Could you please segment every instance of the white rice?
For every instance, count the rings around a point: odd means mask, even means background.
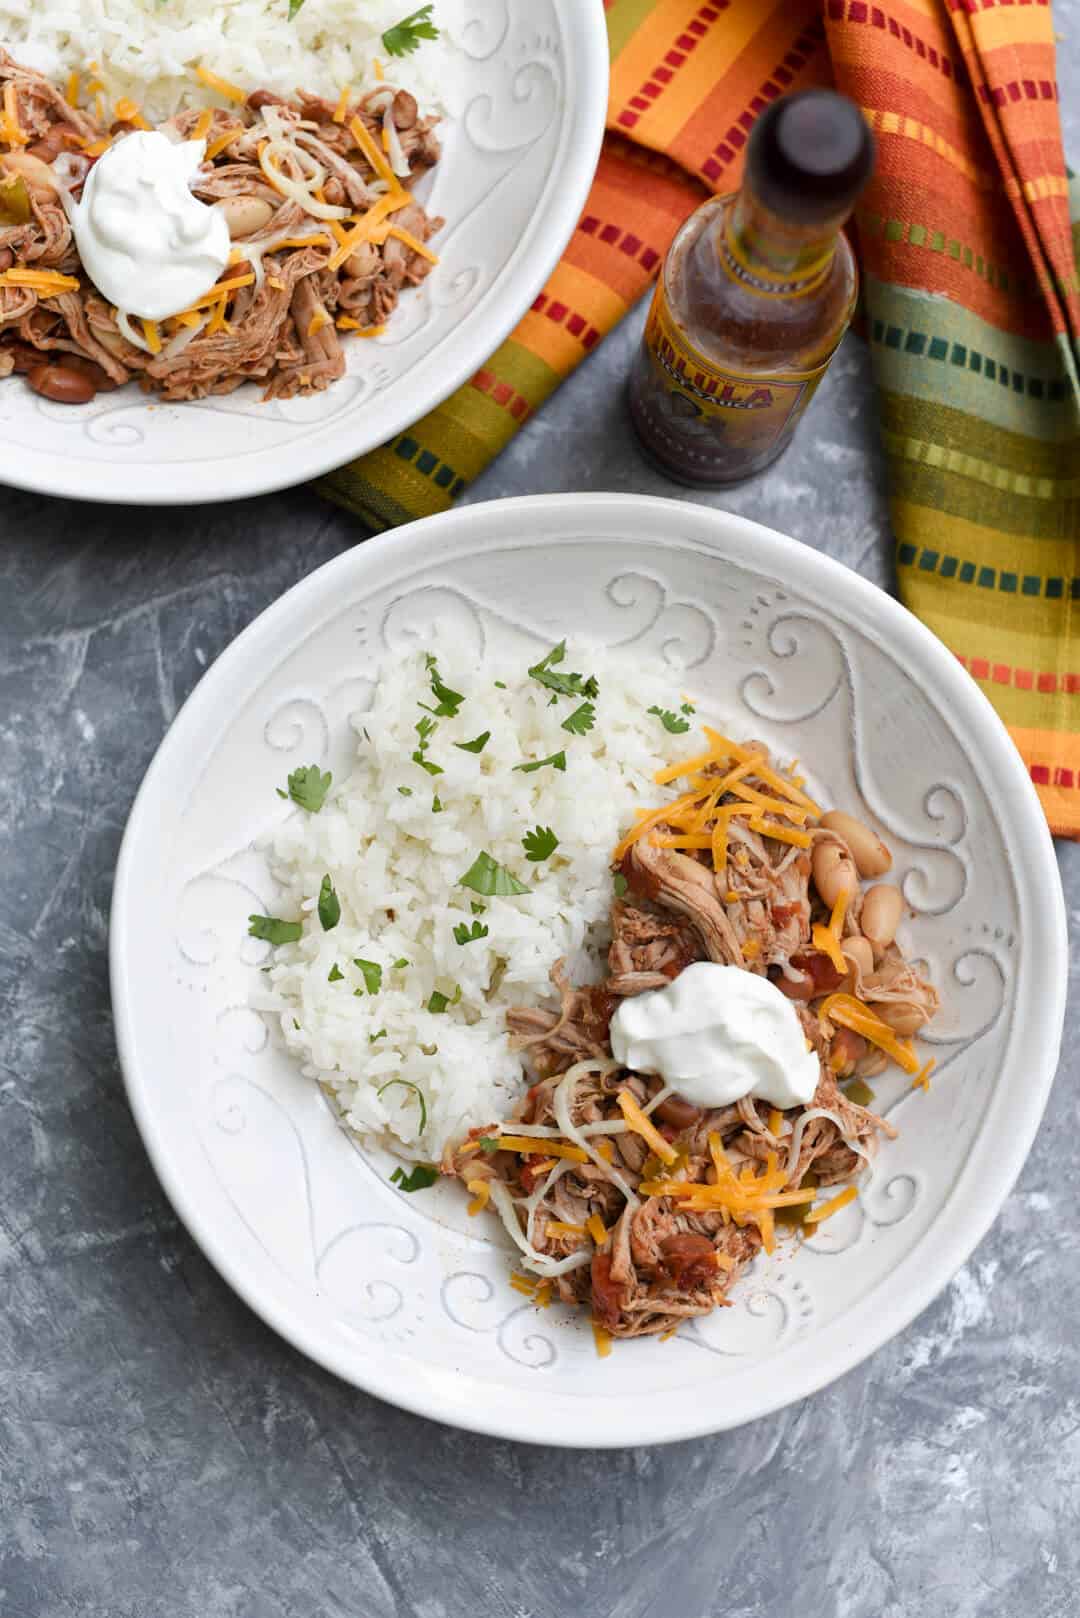
[[[383,44],[381,34],[417,9],[414,0],[306,0],[290,22],[288,0],[123,0],[0,0],[0,42],[16,59],[63,85],[73,71],[81,74],[85,105],[88,78],[102,85],[108,108],[120,97],[132,97],[151,121],[159,123],[186,105],[228,104],[208,90],[195,71],[200,65],[247,90],[263,87],[287,96],[300,87],[335,100],[347,84],[357,93],[376,87],[375,59],[381,60],[387,79],[414,92],[425,111],[453,111],[456,55],[448,44],[445,24],[457,0],[436,0],[432,19],[443,31],[438,41],[422,41],[415,53],[390,58]]]
[[[612,901],[611,851],[638,808],[662,801],[653,773],[668,762],[701,750],[699,719],[686,734],[670,734],[650,707],[678,713],[685,695],[665,670],[578,646],[558,668],[596,675],[595,728],[582,737],[561,728],[582,699],[553,694],[526,674],[529,658],[456,659],[452,647],[439,650],[438,675],[465,699],[456,718],[440,718],[425,755],[445,772],[433,777],[413,761],[422,702],[436,706],[422,655],[386,670],[371,710],[358,717],[358,763],[316,814],[297,808],[271,838],[268,855],[280,888],[273,914],[305,922],[301,941],[276,948],[255,1005],[274,1014],[287,1047],[310,1077],[329,1089],[348,1127],[414,1158],[437,1159],[447,1139],[506,1115],[524,1082],[521,1057],[510,1050],[505,1025],[507,1007],[552,1003],[549,972],[556,961],[597,944]],[[483,850],[529,886],[525,897],[481,897],[459,883]],[[553,856],[535,864],[526,857],[521,838],[535,826],[550,827],[560,842]],[[341,902],[341,922],[324,932],[314,907],[327,873]],[[565,750],[567,768],[522,773],[513,766]],[[369,994],[357,959],[382,966],[381,988]],[[487,937],[461,945],[452,929],[479,921]],[[416,1091],[399,1084],[379,1092],[392,1079],[405,1079],[423,1094],[428,1125],[422,1134]],[[478,755],[453,746],[485,731],[492,735]],[[453,999],[442,1013],[426,1009],[434,990]]]

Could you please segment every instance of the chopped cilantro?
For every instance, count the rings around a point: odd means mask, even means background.
[[[382,1028],[374,1034],[368,1035],[369,1044],[372,1044],[381,1038],[386,1037],[387,1033],[387,1028]]]
[[[382,43],[389,56],[397,57],[412,54],[423,40],[436,40],[439,36],[439,29],[431,19],[434,4],[432,0],[386,30],[382,35]],[[290,0],[290,6],[302,4],[304,0]]]
[[[302,934],[302,924],[298,922],[291,922],[265,916],[254,914],[249,916],[249,936],[265,941],[275,946],[300,940]]]
[[[453,934],[456,942],[462,946],[466,945],[470,942],[477,941],[488,936],[490,928],[477,920],[472,923],[471,930],[468,923],[463,922],[453,927]]]
[[[416,1084],[411,1081],[399,1078],[394,1078],[382,1085],[376,1093],[380,1097],[389,1088],[395,1085],[401,1085],[415,1093],[420,1109],[420,1133],[425,1132],[427,1119],[426,1103],[422,1092]]]
[[[437,794],[433,796],[431,813],[442,813],[444,808],[441,801]]]
[[[507,689],[505,682],[497,680],[494,682],[494,686],[499,689]]]
[[[276,789],[279,797],[291,800],[310,813],[316,813],[322,808],[332,783],[332,776],[330,772],[322,774],[317,765],[298,768],[289,774],[287,782],[288,790]]]
[[[397,790],[400,795],[407,797],[412,796],[412,788],[405,786],[399,786]]]
[[[528,859],[533,862],[540,862],[550,857],[559,845],[559,840],[551,828],[538,825],[533,830],[526,833],[522,839],[523,846]]]
[[[559,694],[595,699],[598,694],[598,684],[594,676],[583,678],[580,673],[557,673],[554,668],[566,658],[566,643],[563,639],[537,664],[529,668],[528,675],[546,688]]]
[[[479,1138],[478,1143],[481,1150],[485,1155],[491,1155],[500,1150],[499,1137],[495,1136],[485,1136]]]
[[[628,890],[628,881],[621,871],[614,874],[613,881],[613,887],[615,895],[620,898],[624,896]]]
[[[465,699],[462,694],[455,692],[444,684],[439,676],[435,659],[429,655],[426,660],[431,682],[431,688],[438,706],[432,710],[436,718],[443,717],[455,717]]]
[[[406,958],[398,958],[393,963],[393,969],[403,969],[408,967],[410,963]]]
[[[329,973],[327,981],[331,983],[344,980],[344,975],[335,961]]]
[[[696,711],[695,706],[688,702],[684,702],[680,707],[680,712],[685,715],[691,716],[695,714]]]
[[[567,767],[565,751],[560,751],[543,759],[525,762],[513,767],[514,772],[531,773],[549,765],[557,770],[565,772]]]
[[[486,909],[485,905],[477,901],[470,901],[470,908],[473,915],[479,915],[484,913]]]
[[[411,1193],[431,1187],[438,1179],[438,1168],[434,1165],[418,1164],[407,1176],[399,1166],[390,1177],[390,1182],[397,1185],[403,1192]]]
[[[657,706],[653,706],[647,712],[658,717],[667,731],[672,734],[682,734],[688,732],[691,727],[688,721],[668,710],[664,710]]]
[[[359,958],[355,958],[353,963],[361,973],[368,994],[373,995],[380,991],[382,979],[382,965]]]
[[[332,883],[330,875],[326,873],[322,881],[317,906],[318,915],[324,931],[329,931],[336,927],[340,920],[341,912],[340,902]]]
[[[470,741],[453,744],[461,750],[476,754],[481,753],[490,738],[491,732],[489,730],[482,733]]]
[[[561,728],[575,735],[586,735],[595,725],[595,708],[591,702],[584,702],[563,721]]]
[[[529,892],[527,886],[519,882],[509,870],[497,863],[489,853],[482,851],[469,869],[459,880],[459,885],[469,888],[483,896],[510,896],[519,895]]]

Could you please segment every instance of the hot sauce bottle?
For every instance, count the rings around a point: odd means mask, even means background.
[[[858,267],[842,228],[873,168],[874,150],[871,132],[856,105],[833,91],[809,90],[776,100],[758,118],[749,140],[742,190],[704,203],[681,227],[663,265],[630,384],[630,412],[644,449],[669,477],[688,484],[717,487],[760,472],[787,447],[852,317],[858,289]]]

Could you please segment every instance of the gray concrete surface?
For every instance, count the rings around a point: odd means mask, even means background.
[[[195,645],[214,655],[285,587],[359,539],[350,519],[302,490],[229,508],[160,512],[82,506],[5,492],[0,520],[0,1593],[1,1618],[662,1618],[1072,1618],[1080,1608],[1080,1261],[1076,1214],[1080,1016],[1073,998],[1063,1064],[1039,1140],[1000,1220],[950,1288],[904,1335],[830,1389],[776,1417],[716,1439],[601,1456],[527,1448],[466,1436],[401,1413],[338,1383],[277,1339],[232,1295],[180,1228],[149,1167],[121,1092],[105,974],[107,915],[114,862],[131,798],[163,732],[203,670]],[[865,352],[849,339],[792,451],[776,469],[723,502],[821,547],[887,588],[890,551]],[[619,393],[640,322],[636,319],[599,351],[468,496],[581,488],[676,493],[643,465],[628,437]],[[1065,40],[1060,71],[1073,153],[1080,151],[1080,53]],[[1080,847],[1059,851],[1073,929],[1080,921]],[[1057,5],[1058,33],[1080,34],[1079,0]]]

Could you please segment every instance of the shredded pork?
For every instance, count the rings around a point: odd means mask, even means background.
[[[90,112],[73,107],[47,79],[0,51],[0,97],[6,113],[0,128],[0,377],[23,371],[50,398],[65,396],[40,384],[42,365],[56,364],[85,378],[83,396],[133,380],[166,400],[180,401],[230,393],[248,380],[261,384],[268,399],[321,392],[345,371],[344,337],[378,331],[390,319],[403,292],[422,283],[433,262],[420,248],[443,226],[406,193],[409,185],[436,164],[441,153],[433,119],[421,118],[412,95],[388,85],[343,108],[302,92],[290,101],[256,90],[236,111],[184,111],[161,127],[173,139],[206,136],[210,156],[192,189],[202,202],[227,208],[246,200],[264,205],[247,213],[254,227],[246,231],[238,209],[233,259],[220,281],[238,284],[225,297],[150,334],[140,320],[126,320],[97,293],[81,268],[68,216],[94,163],[112,141],[124,139],[136,122],[103,126]],[[58,291],[19,280],[27,269],[77,278],[78,286]],[[362,222],[393,190],[396,206],[366,232]],[[309,190],[315,203],[340,215],[327,221],[305,205]],[[276,156],[279,184],[262,163],[268,146]],[[344,258],[338,250],[352,235],[356,243]],[[357,122],[371,141],[357,139]]]
[[[885,1051],[841,1020],[865,1006],[877,1036],[891,1032],[871,1010],[889,1011],[901,1030],[924,1025],[938,1008],[937,993],[893,941],[872,947],[859,925],[864,895],[855,883],[831,943],[818,932],[832,917],[814,883],[812,849],[817,840],[833,841],[853,861],[845,841],[802,809],[791,820],[806,827],[793,845],[767,833],[776,820],[748,824],[744,813],[729,819],[723,870],[712,864],[716,844],[685,852],[662,841],[683,827],[660,825],[626,849],[619,867],[627,891],[612,906],[608,975],[602,984],[574,988],[559,966],[553,974],[560,1010],[522,1008],[509,1012],[509,1029],[536,1078],[510,1120],[476,1130],[447,1152],[443,1167],[503,1214],[529,1268],[564,1302],[588,1308],[596,1325],[615,1337],[663,1333],[730,1301],[730,1289],[764,1245],[772,1248],[776,1220],[801,1224],[818,1189],[850,1182],[894,1128],[869,1108],[863,1079],[889,1063]],[[765,974],[794,1002],[809,1046],[819,1057],[819,1081],[811,1103],[780,1113],[753,1097],[707,1112],[663,1088],[661,1079],[622,1068],[612,1058],[608,1024],[619,999],[668,985],[690,962],[709,960]],[[700,825],[707,844],[722,809],[743,801],[735,791],[720,794]],[[516,1129],[537,1133],[535,1152],[498,1147]],[[775,786],[744,770],[742,793],[775,794]],[[629,1120],[628,1102],[655,1132],[652,1140]],[[768,769],[768,752],[753,742],[758,764]],[[845,973],[831,956],[839,949]]]

